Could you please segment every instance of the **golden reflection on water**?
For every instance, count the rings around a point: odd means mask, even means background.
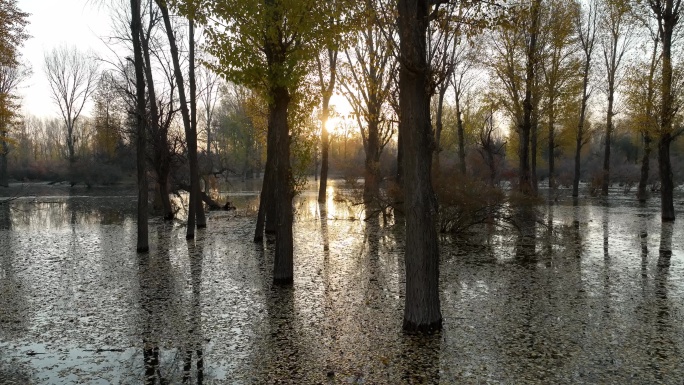
[[[365,211],[363,205],[356,202],[356,198],[346,189],[340,187],[339,185],[345,182],[335,181],[329,181],[327,188],[326,201],[323,208],[317,200],[317,192],[306,191],[295,199],[295,205],[303,203],[305,206],[306,218],[320,219],[320,211],[325,209],[326,219],[337,220],[363,220],[365,217]]]

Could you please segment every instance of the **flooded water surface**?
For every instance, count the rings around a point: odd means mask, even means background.
[[[657,199],[644,206],[616,191],[608,202],[585,197],[577,205],[562,196],[554,205],[539,205],[528,224],[518,229],[495,229],[465,238],[441,236],[441,293],[444,330],[428,337],[401,333],[404,284],[404,232],[401,220],[364,219],[363,208],[334,200],[339,183],[331,183],[328,203],[319,206],[314,191],[306,191],[296,198],[294,286],[288,289],[271,286],[273,242],[252,243],[258,187],[229,193],[238,211],[208,213],[208,230],[199,231],[196,241],[186,242],[183,222],[150,221],[150,254],[136,255],[135,195],[130,190],[92,190],[49,187],[25,191],[0,205],[0,384],[141,384],[145,383],[272,384],[681,384],[684,380],[684,230],[680,223],[661,225]]]

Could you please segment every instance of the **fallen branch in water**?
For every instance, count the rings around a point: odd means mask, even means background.
[[[230,202],[226,202],[223,206],[214,200],[204,192],[200,190],[200,195],[204,203],[208,206],[210,211],[215,211],[220,210],[229,211],[237,209]],[[178,188],[189,193],[190,191],[190,185],[180,184]]]

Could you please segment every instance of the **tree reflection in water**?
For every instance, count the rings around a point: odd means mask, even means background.
[[[0,202],[0,232],[8,235],[0,234],[0,342],[21,335],[26,331],[29,314],[29,308],[24,287],[27,283],[17,276],[16,259],[21,257],[15,250],[14,237],[10,236],[10,231],[12,227],[10,201]]]
[[[524,263],[536,263],[537,259],[536,252],[536,242],[537,210],[534,206],[523,204],[515,211],[515,225],[517,232],[517,236],[515,244],[515,256],[518,261]]]
[[[165,226],[158,226],[157,230],[156,249],[147,254],[138,254],[139,262],[138,273],[140,292],[141,324],[142,328],[141,332],[143,345],[144,375],[144,381],[146,385],[163,384],[169,383],[169,375],[162,373],[160,348],[165,341],[170,340],[169,336],[178,336],[180,318],[175,305],[178,293],[173,282],[174,275],[172,271],[170,257],[170,238],[169,229]]]
[[[418,335],[404,334],[401,341],[400,363],[399,367],[403,370],[401,381],[402,384],[440,384],[440,358],[442,337],[441,332],[429,335]]]
[[[274,379],[288,379],[293,383],[307,383],[306,374],[302,369],[302,363],[305,355],[302,351],[301,341],[299,337],[302,332],[302,325],[299,324],[295,308],[294,289],[273,287],[266,294],[266,308],[268,319],[268,328],[270,337],[266,341],[260,356],[262,366],[259,371],[258,383],[266,383]]]
[[[202,267],[204,256],[204,243],[206,240],[204,233],[200,233],[194,241],[188,241],[188,254],[190,265],[191,295],[188,319],[187,332],[185,344],[185,353],[183,371],[183,383],[189,383],[192,376],[193,353],[195,354],[196,384],[202,385],[204,380],[203,338],[201,316],[201,295]]]
[[[641,254],[641,266],[642,286],[642,290],[645,288],[647,280],[648,274],[648,218],[646,215],[640,214],[638,219],[639,223],[639,239]]]
[[[9,199],[3,201],[0,197],[0,231],[5,230],[9,231],[12,227],[12,223],[11,218],[12,218],[11,207],[10,208],[11,202]]]
[[[660,382],[672,377],[675,373],[671,372],[680,364],[680,356],[674,341],[675,336],[672,333],[672,323],[669,298],[668,297],[668,281],[672,252],[673,222],[663,222],[661,226],[659,253],[654,280],[654,285],[656,316],[654,346],[655,352],[653,366],[655,373],[655,378]]]

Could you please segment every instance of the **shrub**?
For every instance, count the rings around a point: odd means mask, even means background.
[[[496,224],[502,217],[504,207],[507,201],[506,193],[500,188],[466,176],[452,173],[449,177],[443,175],[435,184],[435,188],[439,203],[439,231],[445,233],[460,233],[476,225],[485,223]]]

